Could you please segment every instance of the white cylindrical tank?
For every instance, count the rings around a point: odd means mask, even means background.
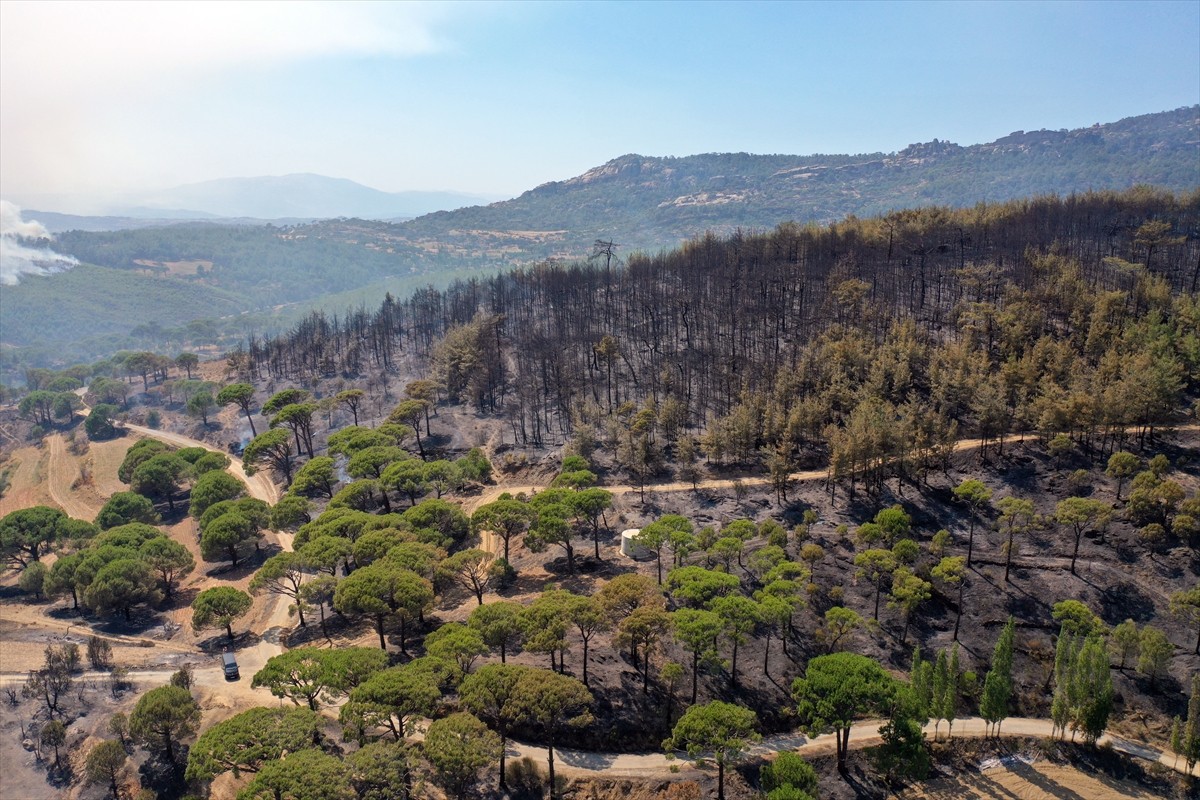
[[[621,533],[621,550],[622,554],[631,558],[638,559],[646,557],[651,554],[644,548],[639,546],[636,541],[636,537],[640,534],[640,529],[627,529]]]

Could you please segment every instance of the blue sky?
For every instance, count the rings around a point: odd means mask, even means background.
[[[49,193],[98,194],[163,187],[222,177],[312,172],[348,178],[385,190],[446,189],[509,197],[543,182],[570,177],[622,154],[679,155],[716,151],[805,154],[892,151],[937,137],[971,145],[1020,129],[1071,128],[1200,103],[1200,2],[672,3],[154,3],[30,3],[0,2],[0,190],[7,198]]]

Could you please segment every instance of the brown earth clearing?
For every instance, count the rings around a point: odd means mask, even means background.
[[[213,266],[212,262],[208,260],[157,261],[146,259],[135,259],[132,263],[148,269],[142,271],[152,274],[183,276],[196,275],[200,269],[211,270]]]

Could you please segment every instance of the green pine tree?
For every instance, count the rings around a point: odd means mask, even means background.
[[[933,671],[932,684],[932,692],[931,715],[935,722],[935,735],[934,739],[936,742],[938,735],[938,728],[940,724],[949,678],[948,674],[949,670],[948,660],[945,650],[938,653]]]
[[[930,716],[932,706],[931,665],[922,658],[921,649],[919,645],[914,648],[911,671],[911,683],[917,706],[916,711],[916,717],[927,721]]]
[[[1191,694],[1188,707],[1188,714],[1183,733],[1183,749],[1187,770],[1190,772],[1200,758],[1200,673],[1192,675]]]
[[[1015,632],[1015,620],[1010,616],[996,643],[993,654],[992,665],[985,678],[983,693],[980,705],[981,716],[987,721],[994,734],[998,735],[1000,724],[1008,716],[1012,685],[1013,648]]]
[[[958,643],[956,641],[952,646],[948,667],[944,691],[940,706],[940,717],[946,720],[948,727],[948,740],[952,735],[952,727],[956,717],[958,707],[960,683],[960,667]]]

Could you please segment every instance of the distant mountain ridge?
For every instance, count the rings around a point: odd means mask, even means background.
[[[182,341],[214,343],[221,337],[290,326],[308,309],[321,308],[337,314],[360,305],[375,306],[385,291],[399,297],[414,289],[549,259],[570,260],[589,256],[597,239],[615,241],[618,256],[670,248],[707,230],[722,235],[736,228],[766,230],[786,221],[822,222],[928,205],[970,207],[982,202],[1150,185],[1188,196],[1181,202],[1200,203],[1200,138],[1200,105],[1072,131],[1019,131],[987,144],[965,146],[935,139],[890,154],[797,156],[791,155],[708,154],[674,158],[624,155],[569,179],[543,184],[507,201],[429,214],[399,223],[352,217],[344,204],[335,217],[312,223],[308,214],[262,223],[285,208],[220,207],[224,215],[255,210],[241,225],[226,219],[183,223],[160,212],[158,227],[117,220],[125,230],[100,231],[83,218],[47,220],[41,211],[25,215],[60,231],[55,251],[78,258],[81,266],[51,275],[30,277],[5,289],[0,344],[18,346],[25,363],[57,363],[61,359],[81,361],[125,347],[178,349]],[[272,188],[347,190],[345,184],[316,176],[283,176]],[[217,181],[191,196],[161,198],[179,209],[187,201],[238,187]],[[222,319],[196,327],[192,321]],[[0,346],[0,371],[7,351]]]
[[[225,178],[152,191],[129,193],[116,197],[57,195],[8,198],[27,208],[44,208],[56,213],[85,211],[92,221],[80,213],[63,214],[76,217],[82,229],[122,229],[141,226],[131,220],[157,220],[163,223],[205,220],[217,222],[240,220],[246,223],[307,221],[343,217],[383,220],[409,219],[438,210],[453,209],[494,200],[495,196],[455,192],[425,191],[384,192],[350,180],[308,173],[286,175]]]
[[[509,201],[430,214],[391,227],[392,232],[410,240],[436,240],[469,248],[472,239],[495,246],[530,240],[532,231],[540,233],[537,247],[523,247],[531,255],[579,255],[595,238],[612,239],[634,248],[661,248],[706,231],[727,232],[739,227],[768,228],[787,220],[825,222],[931,204],[957,206],[1043,194],[1126,188],[1144,183],[1179,192],[1200,187],[1200,105],[1072,130],[1018,131],[990,143],[967,146],[936,140],[889,154],[795,156],[791,155],[706,154],[675,158],[627,154],[570,179],[543,184]]]
[[[356,217],[375,219],[416,216],[440,209],[450,209],[479,203],[485,197],[464,193],[425,191],[385,192],[346,179],[306,173],[277,176],[225,178],[180,186],[157,192],[137,195],[135,203],[148,213],[158,209],[186,209],[224,217],[242,217],[258,219]]]
[[[898,152],[851,155],[759,155],[743,153],[712,153],[678,157],[622,155],[572,178],[544,183],[512,199],[480,205],[480,195],[449,192],[384,192],[349,180],[307,173],[212,180],[103,202],[104,219],[58,215],[50,229],[114,230],[185,221],[292,224],[345,217],[370,221],[390,241],[407,241],[422,249],[432,245],[484,257],[498,253],[503,263],[539,258],[579,256],[595,238],[614,239],[627,247],[657,249],[708,231],[726,233],[736,228],[769,228],[783,221],[822,222],[932,204],[958,206],[1051,193],[1064,194],[1095,189],[1123,189],[1141,183],[1181,192],[1200,186],[1200,105],[1071,130],[1018,131],[989,143],[966,146],[939,140],[914,144]],[[55,209],[54,203],[26,202],[26,206]]]
[[[41,223],[50,233],[55,234],[71,231],[104,232],[165,227],[175,225],[203,222],[219,225],[253,226],[274,225],[293,225],[311,222],[313,218],[278,218],[264,219],[245,217],[222,217],[194,212],[180,217],[156,216],[96,216],[78,215],[32,209],[23,209],[24,215]],[[147,209],[147,213],[155,213]]]

